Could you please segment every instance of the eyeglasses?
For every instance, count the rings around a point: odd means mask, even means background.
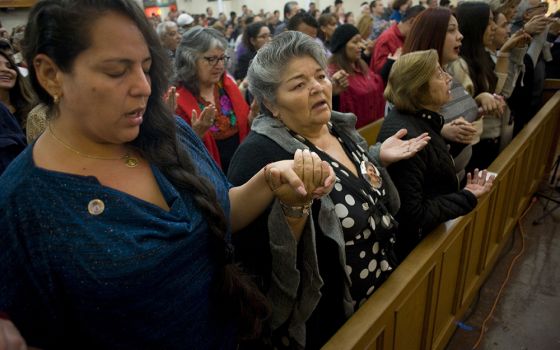
[[[449,76],[447,72],[446,72],[439,66],[438,66],[436,71],[438,79],[447,79],[448,75]]]
[[[210,66],[215,66],[219,63],[217,62],[223,61],[225,65],[226,64],[227,64],[230,58],[230,57],[225,55],[220,57],[216,56],[213,56],[209,57],[203,56],[203,59],[207,61]]]

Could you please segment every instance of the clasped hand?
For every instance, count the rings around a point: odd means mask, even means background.
[[[303,206],[307,204],[312,200],[328,194],[333,188],[335,181],[335,175],[331,166],[326,162],[321,160],[317,153],[306,150],[296,150],[293,160],[279,161],[268,165],[264,168],[266,181],[275,196],[283,203],[290,206]]]
[[[477,133],[477,129],[473,125],[467,121],[462,117],[457,118],[449,123],[445,123],[441,131],[441,135],[447,140],[460,143],[466,144],[470,144]]]
[[[494,94],[491,94],[487,92],[483,92],[478,95],[475,99],[479,107],[479,114],[486,115],[493,115],[498,117],[502,116],[505,110],[506,104],[502,96]]]

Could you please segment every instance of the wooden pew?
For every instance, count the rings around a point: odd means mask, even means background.
[[[491,192],[482,198],[472,213],[441,225],[423,240],[389,278],[325,345],[324,350],[368,349],[401,350],[428,349],[444,349],[455,329],[456,325],[463,317],[485,279],[491,271],[512,232],[517,221],[525,209],[543,176],[554,139],[559,138],[555,132],[560,120],[560,91],[556,93],[492,164],[489,169],[499,174]]]
[[[382,118],[370,123],[363,127],[358,130],[362,137],[367,141],[369,145],[372,145],[376,143],[377,137],[380,131],[384,118]]]
[[[543,105],[558,91],[560,90],[560,79],[546,79],[544,83],[543,98]]]
[[[546,79],[544,83],[543,100],[543,105],[558,91],[560,91],[560,79]],[[549,164],[548,162],[549,167],[547,168],[549,171],[555,159],[556,154],[555,150],[559,150],[559,137],[557,137],[552,146],[551,151],[549,154]],[[556,135],[560,135],[560,123],[557,123]],[[560,116],[556,117],[560,118]]]

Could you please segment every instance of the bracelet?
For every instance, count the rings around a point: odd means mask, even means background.
[[[287,205],[281,201],[279,201],[280,204],[283,212],[286,217],[295,218],[301,218],[310,214],[310,210],[313,203],[313,200],[302,206],[291,206]]]

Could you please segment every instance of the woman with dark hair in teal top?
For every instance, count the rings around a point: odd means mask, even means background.
[[[40,100],[50,108],[47,130],[10,165],[0,180],[0,230],[2,237],[0,255],[0,311],[6,313],[29,345],[49,349],[233,349],[239,337],[255,336],[267,311],[264,299],[233,262],[231,234],[255,219],[276,196],[290,212],[304,211],[312,199],[327,192],[333,179],[332,170],[314,154],[299,150],[293,159],[269,164],[242,186],[232,187],[209,156],[200,140],[184,122],[175,118],[162,98],[168,83],[166,58],[158,39],[141,9],[131,0],[46,0],[38,2],[31,11],[26,31],[25,54],[34,88]],[[288,220],[295,235],[308,218],[302,216],[297,220]]]

